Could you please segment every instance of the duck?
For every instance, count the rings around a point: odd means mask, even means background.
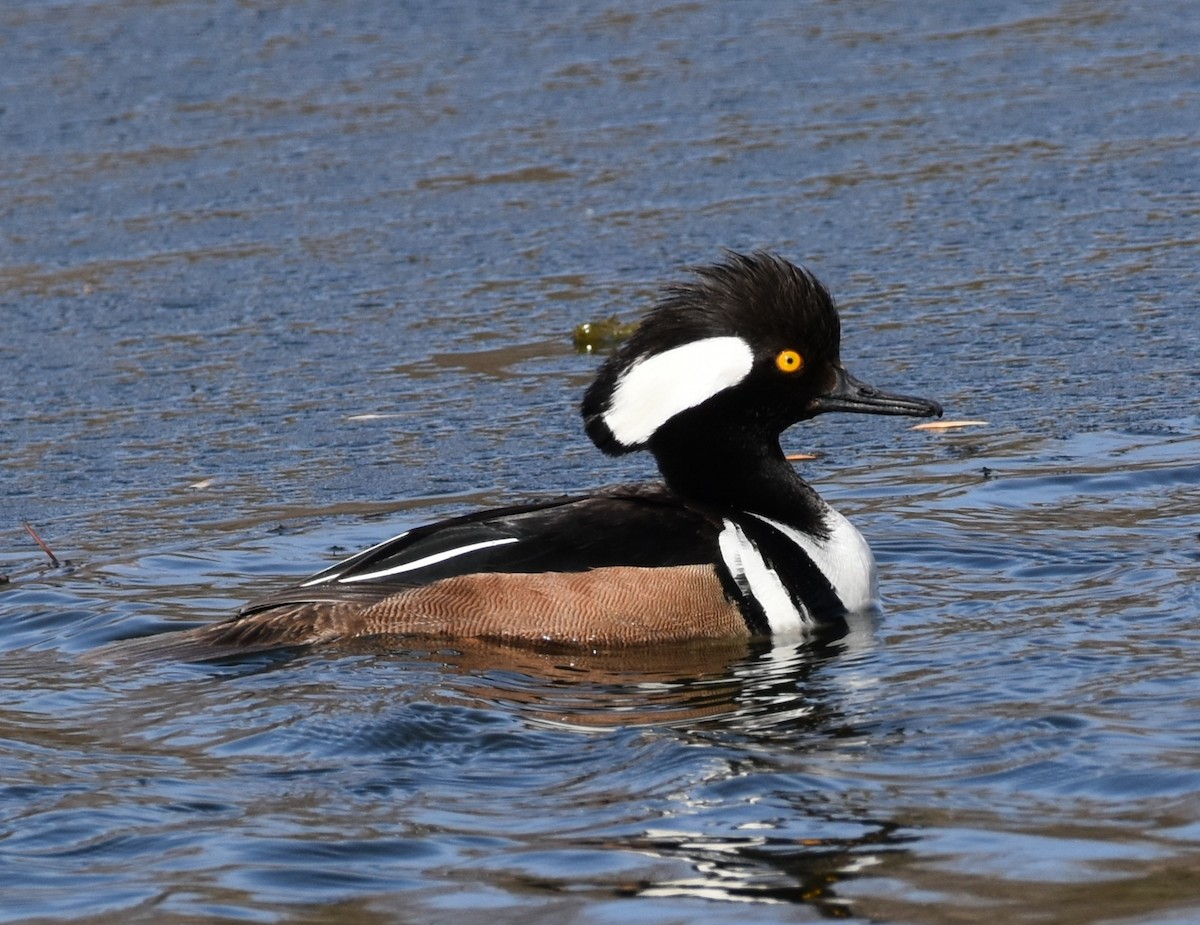
[[[840,361],[841,321],[830,292],[810,271],[772,252],[728,253],[718,263],[694,268],[689,278],[664,288],[631,335],[605,359],[579,405],[585,433],[609,457],[647,451],[657,463],[661,481],[630,484],[468,513],[408,530],[248,605],[225,620],[173,633],[167,651],[191,658],[364,639],[467,639],[508,645],[605,650],[767,637],[801,637],[844,625],[848,614],[876,607],[879,583],[871,550],[859,531],[803,478],[781,448],[781,434],[796,424],[830,412],[929,417],[943,414],[938,402],[886,392],[856,379]]]

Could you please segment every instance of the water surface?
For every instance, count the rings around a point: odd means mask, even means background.
[[[0,921],[795,922],[842,916],[877,922],[1188,922],[1200,913],[1200,591],[1199,234],[1200,17],[1188,3],[774,3],[490,4],[17,2],[0,11],[0,572]],[[941,400],[950,416],[990,422],[958,433],[913,432],[902,419],[822,419],[788,433],[785,448],[818,455],[802,471],[867,534],[880,562],[885,608],[840,640],[603,656],[512,652],[485,646],[343,647],[217,666],[115,665],[88,657],[111,639],[215,620],[261,592],[422,521],[488,504],[653,475],[649,458],[604,459],[583,438],[574,407],[598,360],[572,352],[573,325],[612,314],[634,319],[659,284],[725,248],[768,247],[809,265],[840,297],[847,364],[866,381]],[[27,519],[65,563],[54,569],[19,526]]]

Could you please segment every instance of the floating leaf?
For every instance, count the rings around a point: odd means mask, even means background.
[[[590,353],[614,348],[631,335],[637,327],[637,323],[623,323],[614,315],[608,318],[579,324],[574,330],[572,338],[575,349],[581,353]]]

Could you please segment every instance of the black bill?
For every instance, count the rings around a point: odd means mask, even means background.
[[[858,380],[839,365],[835,370],[837,377],[832,388],[812,400],[809,407],[812,414],[836,411],[888,415],[901,415],[921,417],[941,417],[943,412],[940,404],[926,399],[890,394]]]

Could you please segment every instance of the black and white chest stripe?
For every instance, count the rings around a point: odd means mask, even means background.
[[[861,611],[876,604],[877,580],[873,557],[862,535],[843,517],[828,506],[823,513],[831,531],[827,539],[818,538],[761,515],[750,513],[725,518],[718,542],[727,581],[742,608],[752,632],[782,636],[806,634],[848,611]]]

